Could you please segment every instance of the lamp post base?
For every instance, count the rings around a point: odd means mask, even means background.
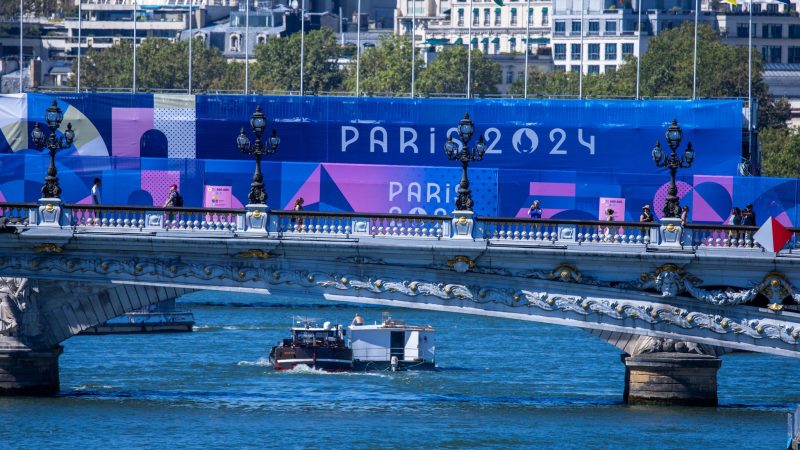
[[[473,233],[474,225],[474,211],[457,211],[452,211],[452,239],[474,239]]]
[[[244,231],[247,233],[262,234],[268,234],[267,227],[269,219],[269,207],[265,204],[246,204],[245,227]]]
[[[59,227],[64,226],[69,226],[69,219],[62,207],[63,203],[61,199],[56,197],[47,197],[38,199],[38,212],[39,216],[37,221],[28,221],[32,224],[35,223],[39,226]]]
[[[691,246],[691,232],[685,231],[680,218],[665,218],[667,217],[661,219],[661,225],[659,229],[659,246],[676,247],[683,247],[685,244]]]

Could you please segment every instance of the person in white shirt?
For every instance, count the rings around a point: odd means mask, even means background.
[[[101,205],[101,191],[100,189],[101,181],[99,178],[95,178],[91,191],[92,205]]]

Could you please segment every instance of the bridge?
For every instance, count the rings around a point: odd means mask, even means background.
[[[625,396],[630,403],[645,402],[695,404],[716,404],[716,375],[721,355],[735,349],[800,358],[800,294],[795,287],[800,279],[799,229],[791,229],[794,237],[778,255],[762,250],[752,239],[756,228],[719,225],[681,225],[679,219],[664,219],[659,223],[614,222],[478,217],[467,211],[455,211],[450,216],[315,212],[270,210],[264,205],[250,205],[245,209],[172,208],[68,205],[57,199],[42,199],[37,203],[0,203],[0,393],[49,395],[58,391],[58,358],[63,350],[60,343],[83,330],[130,311],[201,289],[252,292],[500,317],[582,328],[620,348],[627,368]]]

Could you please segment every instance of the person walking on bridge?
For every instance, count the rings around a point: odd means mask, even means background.
[[[91,195],[92,205],[101,205],[101,189],[100,191],[101,182],[100,178],[94,178],[93,185],[91,189]]]

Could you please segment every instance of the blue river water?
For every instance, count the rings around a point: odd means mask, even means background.
[[[382,309],[321,301],[313,303],[238,294],[200,292],[182,298],[193,310],[197,323],[194,333],[73,337],[66,341],[61,359],[61,394],[54,398],[0,398],[0,448],[427,448],[786,448],[786,414],[800,402],[800,393],[794,384],[800,360],[747,353],[725,355],[719,375],[719,408],[629,407],[622,403],[624,369],[616,348],[580,330],[504,319],[408,310],[389,310],[394,317],[415,324],[431,324],[437,328],[437,372],[330,374],[307,370],[276,372],[266,362],[269,347],[287,335],[293,314],[347,324],[358,310],[368,322],[380,320]]]

